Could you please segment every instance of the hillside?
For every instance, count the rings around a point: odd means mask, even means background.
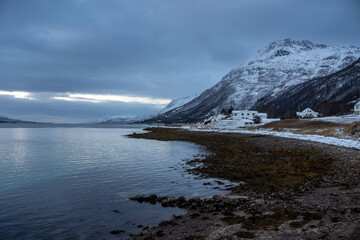
[[[176,122],[191,122],[199,120],[218,113],[224,108],[228,108],[231,106],[235,109],[253,109],[257,106],[260,106],[259,100],[266,98],[268,103],[273,98],[277,98],[286,91],[290,91],[293,87],[307,82],[334,74],[346,68],[355,62],[360,56],[360,48],[352,46],[329,46],[321,44],[315,44],[309,41],[299,41],[288,39],[273,42],[260,51],[252,58],[242,66],[232,70],[222,78],[222,80],[212,87],[206,90],[193,100],[181,106],[150,119],[146,122],[163,122],[167,123]]]
[[[297,109],[303,110],[306,107],[311,107],[326,115],[335,114],[330,112],[331,110],[335,111],[349,111],[353,105],[347,105],[347,103],[360,97],[360,59],[359,59],[349,66],[337,72],[324,77],[315,78],[308,81],[285,89],[274,96],[268,94],[257,102],[257,103],[252,107],[261,111],[270,112],[276,116],[284,115],[287,111],[291,110],[293,111]],[[336,103],[344,109],[333,109],[337,105],[333,105],[331,109],[325,102]]]
[[[0,123],[35,123],[33,122],[25,121],[14,119],[9,118],[2,116],[0,116]]]

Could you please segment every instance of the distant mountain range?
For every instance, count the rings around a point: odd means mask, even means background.
[[[151,119],[157,116],[165,113],[181,106],[187,103],[192,100],[198,96],[198,94],[189,97],[189,96],[172,100],[167,106],[163,108],[156,112],[143,115],[139,115],[129,114],[114,116],[108,116],[103,118],[98,121],[100,123],[106,123],[123,124],[136,123],[146,121],[147,119]]]
[[[0,123],[33,123],[35,122],[25,121],[15,119],[11,119],[3,116],[0,116]]]
[[[287,112],[310,107],[319,107],[325,102],[349,102],[360,97],[360,73],[359,68],[360,48],[352,46],[329,46],[322,44],[315,44],[309,41],[300,41],[288,39],[273,42],[260,51],[251,59],[240,67],[234,69],[224,76],[220,82],[203,92],[192,100],[151,117],[144,122],[178,123],[197,121],[219,113],[222,108],[228,109],[231,105],[234,109],[249,109],[265,111],[271,116],[279,117]]]

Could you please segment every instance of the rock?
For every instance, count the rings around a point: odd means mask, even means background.
[[[168,198],[166,197],[158,197],[158,202],[160,202],[160,203],[164,200],[168,200]]]
[[[212,198],[217,200],[221,200],[225,195],[217,194],[218,195],[213,195],[213,197]]]
[[[188,200],[191,202],[196,202],[201,200],[200,197],[195,197]]]
[[[255,204],[260,205],[261,205],[265,204],[265,200],[263,199],[256,199],[255,202]]]
[[[164,207],[168,207],[169,206],[169,202],[171,202],[166,198],[167,199],[164,199],[161,201],[161,205]]]
[[[225,195],[217,194],[219,195],[215,195],[214,194],[213,199],[222,201],[226,202],[241,201],[245,201],[249,198],[247,196],[233,195]]]
[[[114,230],[109,233],[115,235],[116,234],[125,233],[125,231],[123,230]]]
[[[356,208],[352,208],[351,211],[355,213],[360,213],[360,207],[354,207]]]
[[[182,203],[186,202],[186,198],[183,196],[182,196],[178,198],[177,201],[178,203]]]
[[[147,199],[149,202],[153,201],[157,201],[158,198],[156,194],[151,194],[153,195],[149,195],[147,198]]]
[[[140,195],[139,194],[135,194],[131,196],[128,198],[131,200],[137,200],[138,199]]]

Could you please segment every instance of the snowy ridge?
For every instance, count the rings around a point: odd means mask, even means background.
[[[141,122],[147,119],[152,118],[169,111],[174,109],[187,103],[192,100],[198,96],[198,94],[189,97],[185,97],[172,100],[170,103],[163,108],[156,112],[142,115],[128,114],[113,116],[107,116],[97,121],[100,123],[132,123]]]
[[[199,94],[195,94],[197,95],[182,97],[184,98],[173,99],[169,104],[153,115],[153,117],[164,113],[177,108],[189,102],[199,96]]]
[[[126,115],[108,116],[107,116],[103,118],[98,121],[100,123],[132,123],[144,120],[145,119],[143,116],[131,114],[124,114]]]

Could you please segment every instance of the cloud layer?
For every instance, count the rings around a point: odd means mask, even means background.
[[[312,0],[298,1],[276,0],[272,1],[264,0],[195,1],[155,0],[151,1],[131,0],[65,0],[59,1],[37,0],[1,0],[0,5],[0,114],[17,116],[16,109],[23,109],[22,115],[37,121],[47,114],[57,118],[80,120],[100,118],[104,115],[118,115],[124,113],[139,113],[156,110],[159,106],[149,104],[144,99],[171,99],[194,94],[214,85],[229,70],[241,64],[260,49],[272,41],[284,38],[307,39],[317,43],[349,45],[360,45],[360,5],[358,1]],[[41,93],[51,98],[40,103],[27,99],[14,99],[14,95],[1,93],[16,92]],[[135,102],[113,101],[99,101],[98,96],[122,96],[143,99]],[[66,98],[80,101],[60,101]],[[82,103],[82,111],[77,110]],[[81,93],[87,96],[72,95]]]

